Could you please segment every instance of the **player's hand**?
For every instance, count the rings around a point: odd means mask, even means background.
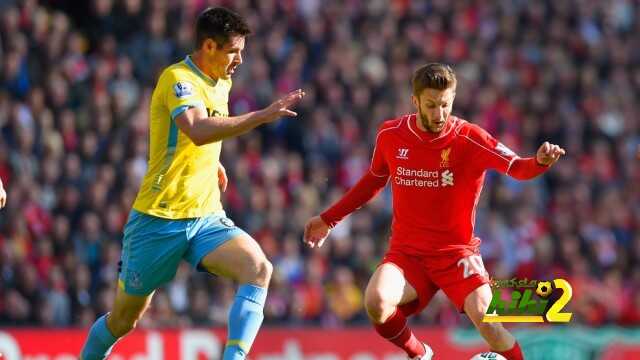
[[[311,248],[317,247],[321,247],[329,234],[330,228],[324,221],[320,216],[315,216],[309,220],[305,226],[304,233],[303,242]]]
[[[264,122],[271,122],[285,116],[297,116],[297,113],[289,109],[297,104],[305,95],[304,91],[302,89],[298,89],[291,92],[274,102],[263,110]]]
[[[539,148],[536,155],[536,159],[538,163],[542,165],[549,166],[556,162],[560,157],[560,156],[565,155],[565,150],[559,146],[554,144],[550,144],[549,142],[544,142]]]
[[[1,184],[0,187],[0,208],[3,208],[6,204],[6,199],[7,195],[5,190],[3,186]]]
[[[225,192],[228,184],[228,178],[226,173],[226,169],[224,167],[221,163],[219,163],[218,170],[218,184],[221,192]]]

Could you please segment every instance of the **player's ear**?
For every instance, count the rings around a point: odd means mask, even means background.
[[[217,50],[218,46],[216,42],[216,41],[211,38],[208,38],[204,41],[203,46],[203,47],[206,53],[213,53]]]
[[[419,109],[419,102],[418,98],[414,95],[411,96],[411,100],[412,104],[417,108],[415,109]]]

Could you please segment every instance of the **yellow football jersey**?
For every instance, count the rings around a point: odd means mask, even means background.
[[[204,109],[209,116],[228,116],[228,98],[231,85],[231,79],[222,79],[214,80],[201,72],[188,55],[184,60],[168,67],[162,72],[152,96],[150,108],[150,138],[148,168],[133,206],[136,211],[155,216],[172,219],[201,217],[222,209],[217,173],[221,148],[221,141],[200,146],[196,146],[187,136],[178,129],[174,119],[188,108],[197,107]]]

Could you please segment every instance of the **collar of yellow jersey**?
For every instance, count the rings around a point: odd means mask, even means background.
[[[190,69],[209,84],[214,87],[217,83],[217,81],[213,79],[200,70],[196,64],[192,61],[191,55],[187,55],[184,61]]]

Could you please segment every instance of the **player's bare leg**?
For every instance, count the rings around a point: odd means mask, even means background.
[[[92,327],[89,335],[80,355],[80,360],[98,360],[105,359],[109,354],[114,343],[119,339],[134,329],[148,307],[154,293],[144,296],[140,296],[127,294],[119,285],[111,312],[104,315],[96,321]]]
[[[418,298],[416,290],[407,282],[401,270],[393,264],[383,263],[375,272],[369,282],[365,294],[365,305],[367,313],[378,333],[383,337],[397,346],[405,350],[410,358],[425,359],[431,359],[433,352],[427,345],[419,342],[407,325],[406,316],[397,307],[411,302]]]
[[[273,267],[256,241],[250,237],[242,235],[231,239],[203,258],[201,264],[206,270],[214,274],[230,278],[235,281],[241,284],[247,283],[262,287],[268,287],[273,269]]]
[[[398,306],[411,302],[417,298],[417,292],[406,280],[401,270],[394,265],[389,263],[385,263],[378,267],[372,276],[365,291],[365,305],[368,316],[375,324],[383,323],[391,317],[396,311]]]
[[[471,320],[481,335],[489,345],[492,351],[500,353],[509,360],[519,360],[523,359],[522,354],[515,338],[501,323],[493,323],[483,322],[482,320],[488,308],[492,298],[491,288],[488,284],[484,284],[477,288],[466,297],[464,305],[464,311]]]
[[[244,359],[249,351],[260,327],[263,319],[263,309],[273,268],[260,247],[250,236],[241,235],[231,239],[203,258],[201,264],[208,272],[231,278],[240,284],[233,304],[230,310],[228,325],[228,338],[224,353],[223,360]]]
[[[119,286],[117,290],[116,296],[112,310],[106,318],[107,326],[114,336],[121,337],[125,335],[136,327],[137,323],[142,317],[145,311],[147,310],[153,296],[154,292],[146,296],[129,295]]]

